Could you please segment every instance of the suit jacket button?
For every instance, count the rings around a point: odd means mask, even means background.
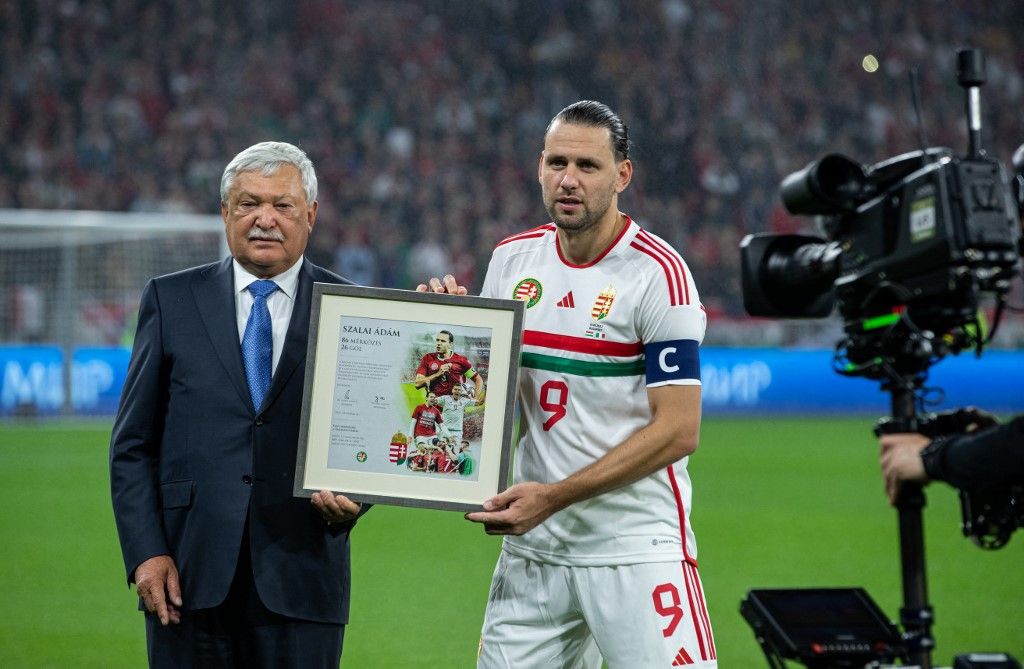
[[[242,476],[242,482],[247,485],[251,485],[253,481],[252,477],[247,474]]]
[[[262,426],[264,423],[262,416],[258,416],[256,419],[255,424],[258,426]]]

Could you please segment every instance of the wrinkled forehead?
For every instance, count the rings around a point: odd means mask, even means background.
[[[306,195],[300,172],[293,166],[289,164],[283,164],[268,174],[265,170],[251,170],[241,171],[237,173],[229,191],[229,197],[242,193],[247,193],[265,195],[277,197],[288,196],[306,201]]]

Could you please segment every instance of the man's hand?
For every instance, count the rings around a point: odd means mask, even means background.
[[[927,478],[920,453],[930,442],[929,437],[916,433],[898,433],[894,434],[883,434],[880,438],[881,449],[880,462],[887,496],[891,504],[895,504],[902,482],[907,481],[926,482]]]
[[[341,523],[355,519],[361,509],[361,505],[342,495],[336,495],[325,489],[311,495],[311,502],[317,509],[328,523]]]
[[[455,295],[464,295],[468,294],[468,289],[458,284],[454,276],[450,274],[446,274],[441,280],[435,277],[430,278],[426,284],[422,283],[417,286],[416,291],[421,292],[449,293]]]
[[[167,555],[160,555],[146,560],[136,568],[134,575],[138,594],[142,599],[146,610],[157,615],[162,625],[175,624],[180,623],[180,608],[182,604],[179,575],[172,558]]]
[[[996,416],[991,413],[973,406],[969,406],[959,410],[960,414],[968,419],[964,428],[964,432],[969,433],[997,425],[999,422]]]
[[[483,524],[488,535],[522,535],[537,526],[562,507],[556,494],[555,485],[532,482],[525,482],[513,486],[484,502],[484,511],[466,513],[465,519]]]

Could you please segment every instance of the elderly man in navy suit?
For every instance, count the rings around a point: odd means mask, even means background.
[[[221,211],[232,258],[149,280],[142,295],[135,343],[110,446],[112,500],[128,581],[135,583],[145,615],[150,666],[159,667],[338,667],[349,602],[349,534],[361,505],[323,490],[309,501],[292,496],[313,282],[349,283],[303,258],[317,215],[317,179],[306,153],[288,143],[264,142],[243,150],[226,166],[221,183]]]

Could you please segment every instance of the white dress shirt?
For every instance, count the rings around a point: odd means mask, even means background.
[[[282,353],[284,342],[295,302],[298,280],[298,274],[304,258],[300,258],[294,265],[284,272],[271,278],[279,288],[267,297],[267,303],[272,322],[273,353],[272,358],[272,372],[275,372]],[[235,291],[235,303],[239,342],[241,343],[254,299],[247,289],[250,284],[259,279],[243,268],[237,260],[232,259]]]

